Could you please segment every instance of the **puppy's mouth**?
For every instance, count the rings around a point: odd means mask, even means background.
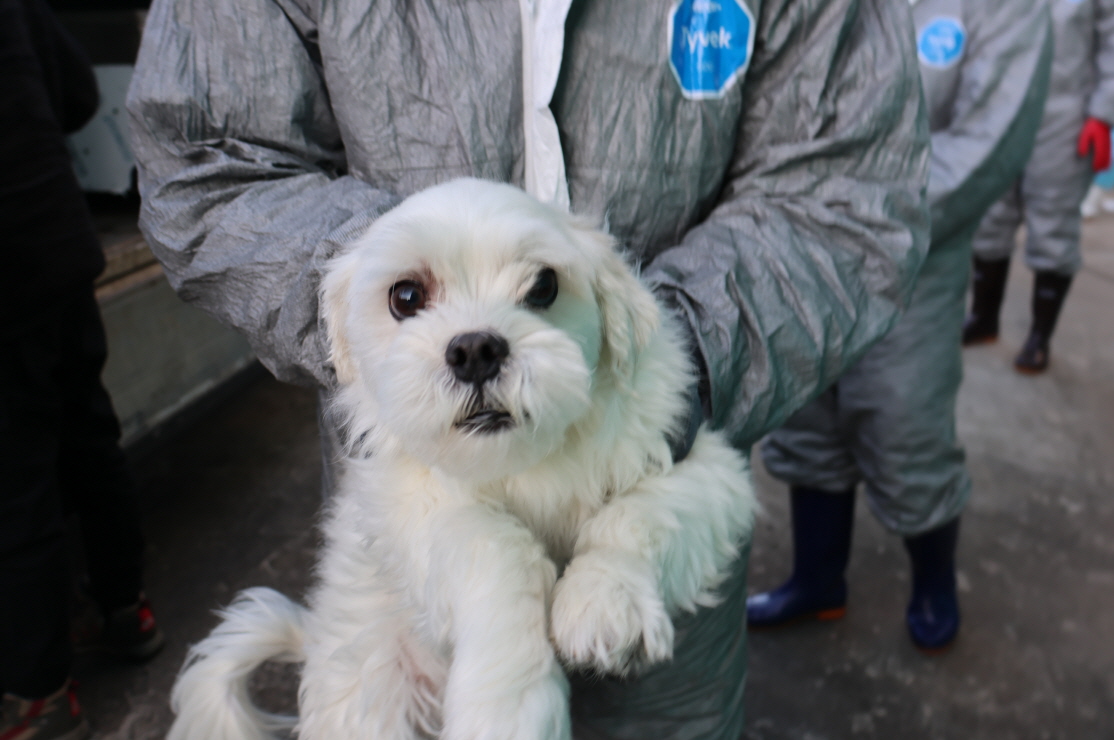
[[[496,409],[483,409],[473,412],[455,423],[455,428],[471,433],[484,434],[495,434],[509,429],[515,426],[514,419],[510,413]]]
[[[494,434],[510,429],[516,425],[512,415],[487,398],[482,387],[473,388],[473,393],[460,417],[454,424],[455,428],[467,433],[480,434]]]

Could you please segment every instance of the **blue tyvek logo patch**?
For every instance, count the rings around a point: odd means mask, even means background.
[[[921,62],[929,66],[938,67],[948,67],[955,63],[961,56],[964,48],[966,36],[965,28],[958,19],[947,17],[933,19],[923,30],[918,37],[918,51]]]
[[[754,17],[742,0],[680,0],[671,11],[669,25],[670,64],[685,97],[697,99],[722,97],[735,81],[744,74],[752,56],[755,31]]]

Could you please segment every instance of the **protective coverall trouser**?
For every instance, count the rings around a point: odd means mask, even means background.
[[[893,329],[834,385],[791,417],[783,427],[770,434],[762,445],[763,460],[770,474],[790,484],[835,492],[850,489],[863,480],[871,510],[889,530],[906,537],[933,529],[958,515],[970,494],[971,483],[964,464],[965,454],[956,441],[954,408],[962,373],[960,338],[964,313],[964,298],[970,267],[969,240],[940,244],[926,259],[908,309]]]
[[[1014,249],[1017,232],[1023,222],[1026,228],[1025,262],[1035,272],[1051,272],[1070,277],[1080,269],[1081,205],[1092,179],[1090,159],[1076,156],[1075,146],[1081,119],[1076,126],[1069,126],[1060,132],[1042,129],[1032,156],[1021,177],[985,215],[973,240],[974,255],[982,260],[995,261],[1009,258]]]

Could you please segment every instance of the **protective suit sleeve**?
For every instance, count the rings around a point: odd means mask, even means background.
[[[1114,125],[1114,0],[1097,0],[1095,7],[1096,16],[1094,34],[1094,40],[1096,52],[1094,64],[1097,77],[1096,86],[1088,102],[1088,115]]]
[[[742,447],[752,443],[832,382],[890,327],[907,299],[928,246],[928,220],[923,198],[927,171],[928,136],[908,3],[883,0],[803,0],[763,6],[754,58],[745,81],[744,113],[730,175],[718,204],[705,221],[687,233],[680,244],[661,253],[644,272],[688,317],[698,336],[710,380],[712,421]]]
[[[979,219],[1021,173],[1032,150],[1047,95],[1052,53],[1051,21],[1047,3],[1042,0],[1017,0],[1007,3],[968,3],[967,22],[969,37],[948,127],[933,133],[928,195],[932,218],[932,243],[941,245],[964,230],[976,228]]]
[[[328,387],[336,384],[324,335],[319,326],[317,289],[323,264],[398,199],[344,173],[346,165],[341,139],[321,76],[311,25],[295,4],[263,0],[156,0],[152,5],[127,103],[143,201],[139,224],[175,290],[183,298],[245,334],[262,363],[283,381]]]

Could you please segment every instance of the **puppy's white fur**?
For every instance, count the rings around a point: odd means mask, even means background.
[[[225,622],[193,649],[171,696],[177,716],[169,740],[263,739],[284,720],[254,709],[247,697],[246,676],[264,659],[303,661],[297,731],[306,740],[445,738],[452,740],[559,740],[570,736],[564,664],[623,674],[672,656],[672,614],[715,603],[715,590],[751,529],[753,498],[744,459],[718,434],[702,428],[687,459],[673,465],[666,435],[686,407],[692,370],[679,331],[617,254],[609,237],[507,185],[462,179],[418,193],[384,216],[327,272],[322,302],[340,387],[336,403],[352,443],[342,481],[324,528],[326,543],[308,610],[265,588],[246,591],[224,612]],[[504,337],[509,353],[494,376],[478,386],[457,379],[445,357],[450,340],[475,331]],[[413,317],[397,319],[387,308],[391,288],[404,279],[424,286],[428,302]],[[557,272],[559,293],[551,305],[536,307],[526,298],[545,267]],[[502,415],[503,426],[471,428],[461,422],[478,410]]]

